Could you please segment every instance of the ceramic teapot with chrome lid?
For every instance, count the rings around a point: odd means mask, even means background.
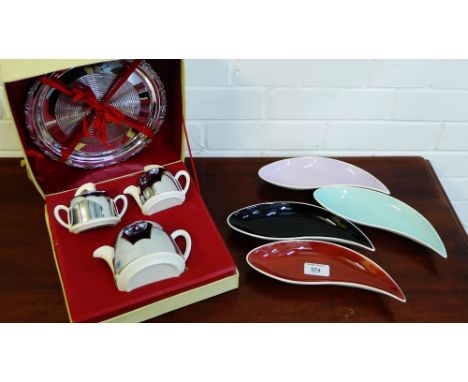
[[[113,274],[117,289],[128,292],[135,289],[155,282],[174,277],[178,277],[185,269],[187,260],[190,254],[192,244],[190,235],[184,230],[179,229],[168,235],[159,224],[151,221],[137,221],[123,228],[116,239],[115,247],[103,246],[94,250],[93,257],[105,260]],[[185,238],[185,249],[183,253],[175,241],[178,236]]]
[[[127,199],[125,195],[119,195],[113,199],[109,197],[106,191],[98,191],[93,183],[86,183],[77,189],[74,198],[71,200],[69,208],[63,205],[57,205],[54,210],[54,216],[59,223],[73,233],[79,233],[88,230],[105,226],[113,226],[119,223],[127,208]],[[59,211],[65,211],[67,214],[67,223],[62,218]],[[120,199],[122,202],[122,208],[120,213],[116,204]]]
[[[174,176],[162,166],[156,165],[149,165],[144,168],[145,172],[139,178],[138,186],[132,185],[127,187],[123,192],[132,196],[140,208],[144,215],[151,215],[164,210],[174,207],[183,203],[190,184],[190,177],[187,171],[183,170],[178,171]],[[178,180],[183,176],[185,179],[185,185],[183,188]]]

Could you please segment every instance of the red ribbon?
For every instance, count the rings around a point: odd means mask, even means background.
[[[127,80],[140,64],[143,61],[140,59],[135,59],[129,67],[124,70],[115,81],[111,87],[104,96],[102,102],[106,104]]]
[[[127,126],[136,130],[151,138],[156,136],[151,128],[121,112],[108,102],[138,66],[141,60],[134,60],[132,64],[119,76],[113,85],[103,98],[103,101],[99,101],[91,91],[81,86],[76,85],[68,86],[58,79],[42,77],[41,82],[57,90],[70,97],[73,102],[79,102],[90,107],[91,111],[90,115],[83,118],[81,126],[81,135],[79,129],[75,129],[69,137],[70,143],[63,151],[60,160],[64,163],[74,150],[76,146],[80,141],[82,137],[90,137],[89,127],[93,124],[93,130],[94,136],[100,140],[102,144],[108,147],[113,147],[107,143],[106,130],[107,123],[113,123],[117,126]]]

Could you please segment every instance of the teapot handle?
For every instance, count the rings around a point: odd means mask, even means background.
[[[182,175],[184,177],[186,181],[183,189],[183,193],[186,194],[190,185],[190,177],[187,171],[183,170],[181,170],[177,172],[175,176],[176,180],[180,183],[179,179]]]
[[[66,206],[62,205],[57,205],[54,210],[54,214],[55,218],[64,228],[69,229],[69,223],[65,223],[62,219],[60,215],[60,211],[62,210],[66,211],[67,215],[67,221],[68,219],[69,210]]]
[[[117,201],[120,200],[122,200],[122,208],[120,212],[118,212],[118,214],[119,218],[123,218],[122,217],[125,213],[127,209],[128,203],[128,201],[125,195],[118,195],[118,196],[114,198],[114,202],[118,211],[117,205]]]
[[[188,258],[189,257],[192,245],[191,237],[190,236],[187,231],[180,229],[175,231],[171,234],[171,238],[175,241],[176,238],[180,236],[184,237],[186,244],[185,253],[184,251],[183,257],[186,262]]]

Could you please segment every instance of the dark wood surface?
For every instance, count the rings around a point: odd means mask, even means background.
[[[468,239],[428,161],[415,157],[397,157],[389,158],[375,157],[371,158],[342,158],[347,161],[368,170],[388,186],[394,196],[409,204],[425,215],[438,231],[448,250],[448,259],[443,259],[435,253],[409,240],[384,231],[362,227],[377,248],[376,252],[360,251],[382,266],[397,282],[406,294],[407,302],[402,303],[382,295],[358,289],[329,286],[308,287],[284,284],[266,277],[250,269],[245,262],[246,253],[263,242],[231,231],[225,221],[228,214],[241,207],[264,201],[294,200],[314,203],[312,192],[286,190],[265,183],[258,178],[257,171],[263,165],[274,160],[262,158],[196,159],[197,167],[204,199],[240,271],[240,288],[156,318],[152,322],[468,322]],[[45,224],[43,201],[19,164],[19,159],[1,159],[0,173],[3,180],[0,194],[1,228],[0,305],[0,322],[67,322],[67,314]]]

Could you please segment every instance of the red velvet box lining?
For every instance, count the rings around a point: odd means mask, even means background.
[[[5,84],[10,105],[20,138],[33,173],[45,195],[76,188],[87,182],[97,182],[122,176],[139,171],[146,165],[151,163],[166,164],[181,160],[182,140],[182,125],[184,118],[183,114],[181,72],[181,60],[145,60],[154,68],[164,85],[168,102],[166,116],[163,124],[153,141],[139,154],[125,161],[112,166],[90,170],[79,169],[71,167],[44,157],[34,144],[26,127],[25,120],[24,108],[27,97],[27,93],[37,78],[26,79]]]
[[[61,204],[68,206],[74,195],[74,190],[47,196],[46,203],[55,252],[72,320],[76,322],[87,322],[102,321],[170,296],[223,278],[235,274],[236,267],[195,186],[191,184],[185,202],[181,205],[150,216],[143,216],[134,199],[128,196],[129,207],[120,224],[115,227],[107,227],[77,234],[70,233],[56,221],[53,212],[56,205]],[[137,220],[149,220],[159,223],[169,234],[178,229],[185,229],[192,237],[192,248],[185,272],[178,277],[157,282],[129,292],[121,292],[116,288],[111,270],[105,262],[92,256],[95,249],[103,245],[115,246],[115,239],[122,228]],[[121,194],[124,188],[131,184],[136,184],[141,173],[96,184],[97,190],[106,190],[111,198]],[[177,163],[166,168],[174,174],[181,169],[186,169],[182,163]],[[183,240],[179,245],[183,248]]]

